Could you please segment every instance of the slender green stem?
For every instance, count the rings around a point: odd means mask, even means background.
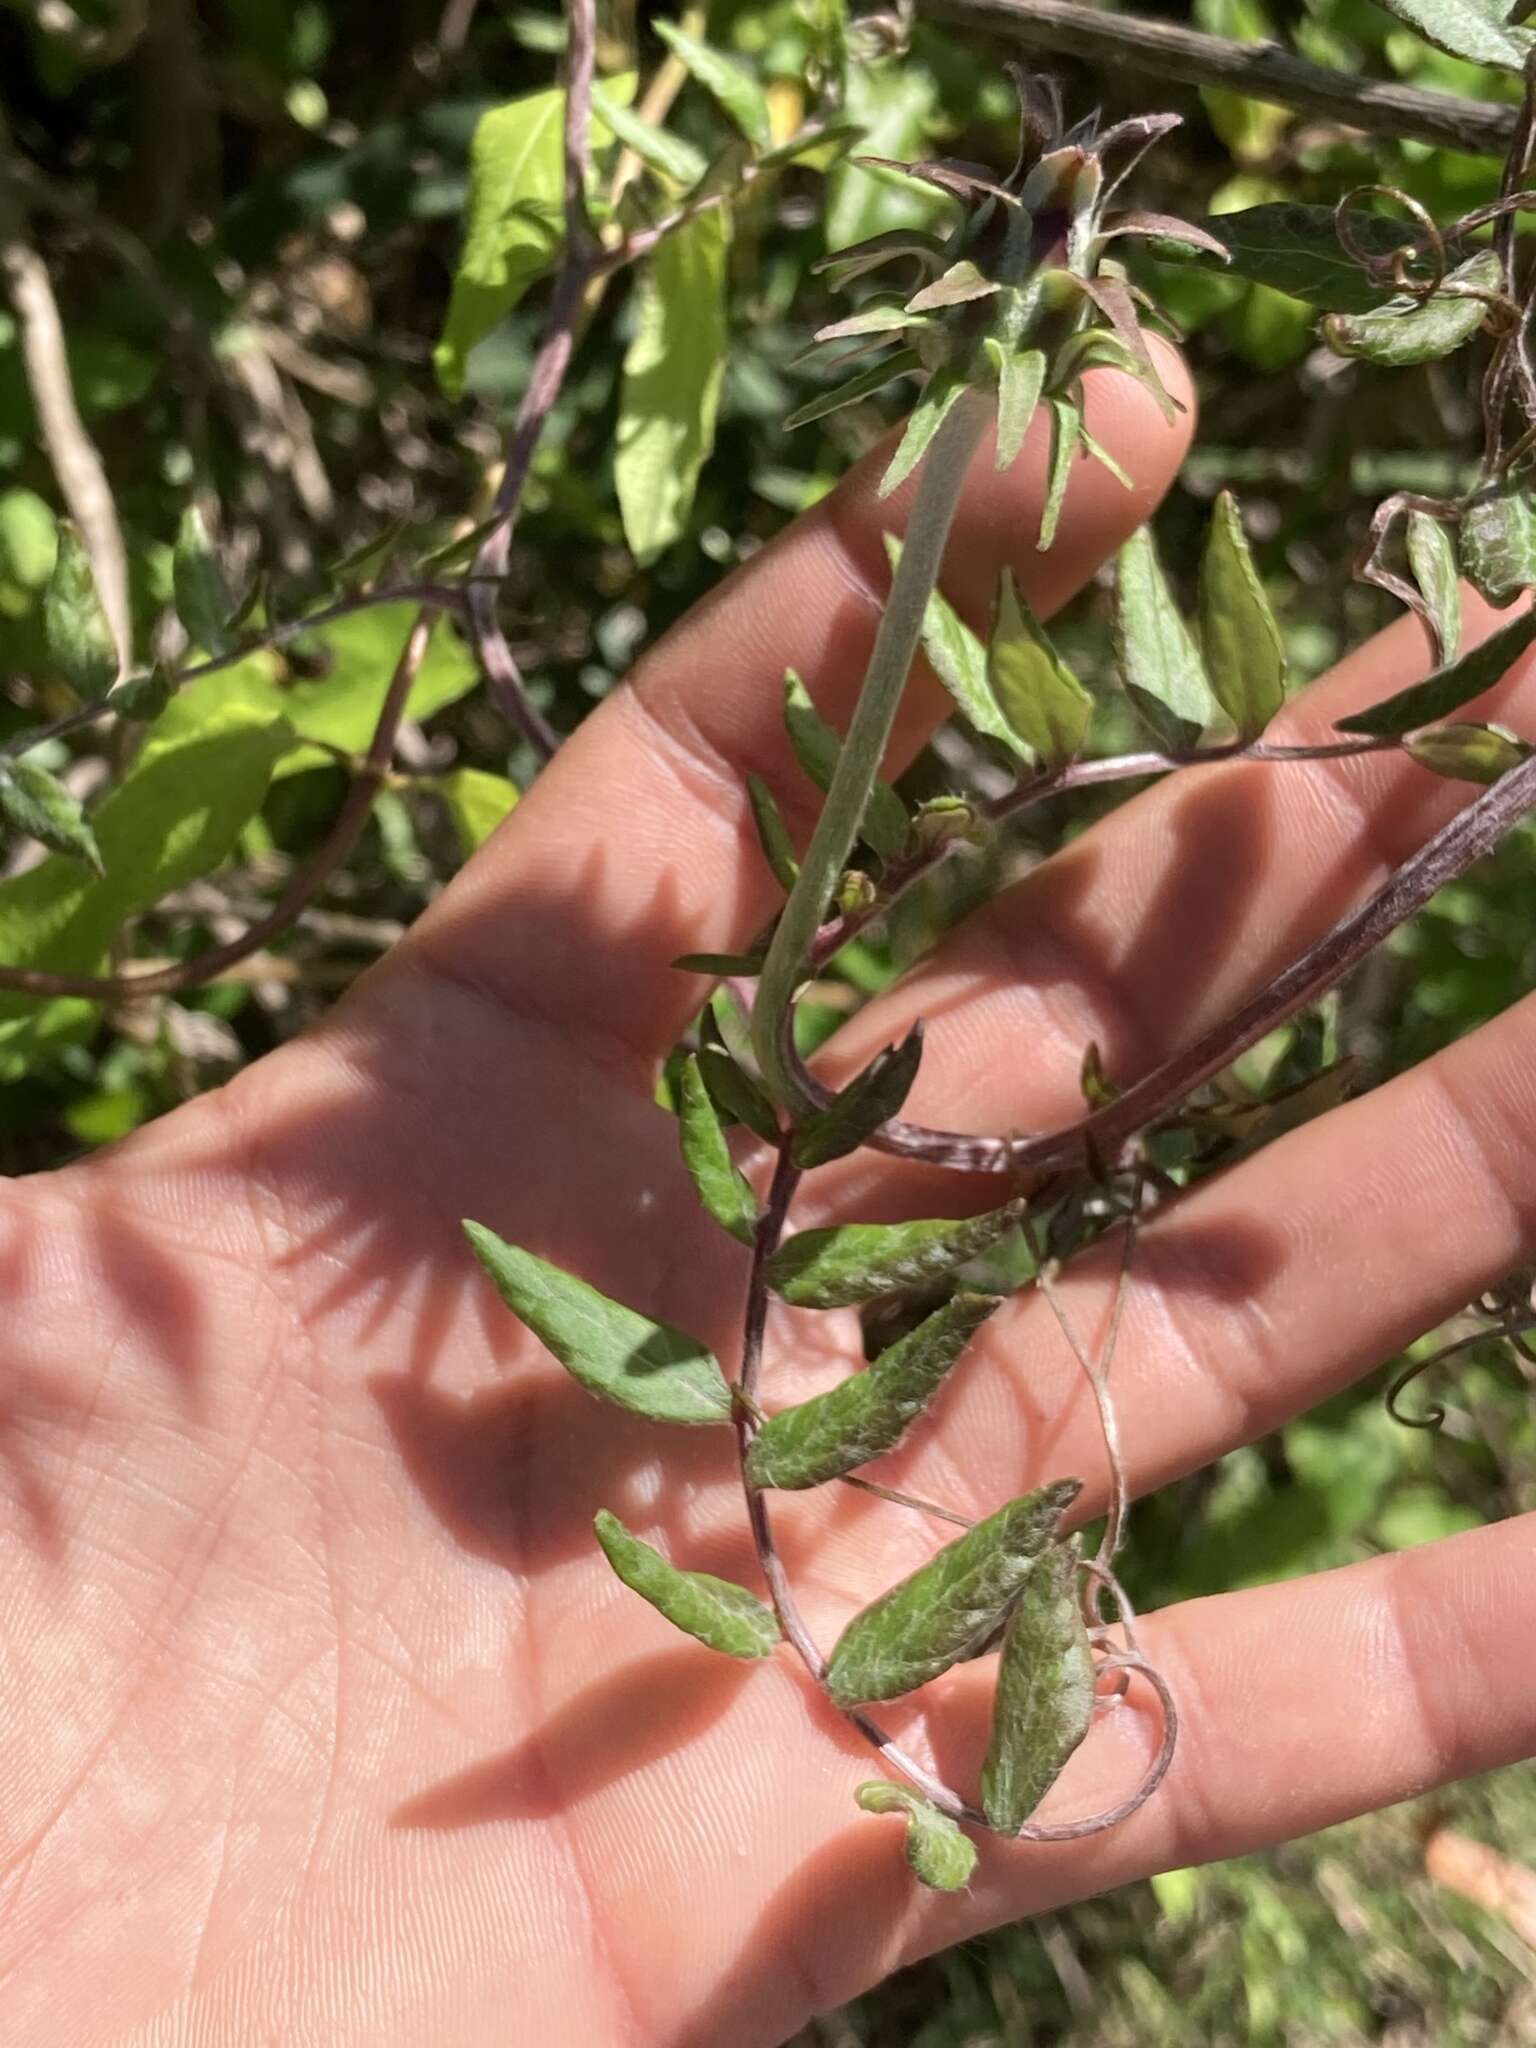
[[[765,1078],[778,1101],[794,1105],[803,1097],[782,1049],[783,1026],[797,988],[809,969],[812,950],[826,907],[850,856],[873,784],[881,767],[971,459],[991,412],[984,395],[971,389],[956,404],[932,441],[921,470],[918,492],[853,719],[815,831],[776,929],[765,961],[754,1012],[754,1046]]]

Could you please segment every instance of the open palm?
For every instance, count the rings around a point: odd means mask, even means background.
[[[667,966],[680,951],[741,945],[771,907],[741,785],[748,768],[793,791],[777,710],[786,662],[845,718],[878,612],[887,508],[874,502],[875,459],[700,608],[588,723],[466,875],[319,1031],[110,1153],[8,1190],[2,1239],[9,1328],[0,1431],[3,1530],[0,2007],[11,2044],[513,2045],[769,2043],[928,1948],[1080,1893],[1302,1831],[1536,1747],[1536,1531],[1520,1521],[1328,1576],[1163,1612],[1145,1633],[1183,1708],[1184,1738],[1165,1788],[1125,1827],[1078,1845],[985,1845],[975,1885],[958,1900],[917,1894],[894,1827],[859,1816],[850,1795],[874,1763],[785,1651],[750,1668],[708,1656],[614,1582],[590,1535],[603,1505],[686,1564],[756,1581],[726,1432],[665,1432],[588,1400],[494,1300],[458,1230],[467,1214],[731,1353],[746,1254],[699,1216],[652,1085],[703,984]],[[920,1012],[930,1027],[913,1114],[966,1129],[1044,1128],[1072,1118],[1085,1040],[1126,1080],[1189,1039],[1328,925],[1464,798],[1397,760],[1208,768],[1148,794],[978,915],[934,961],[849,1028],[828,1059],[836,1076]],[[1529,1017],[1519,1009],[1417,1072],[1283,1140],[1168,1210],[1143,1233],[1116,1373],[1133,1482],[1142,1489],[1201,1464],[1342,1386],[1529,1253],[1536,1206],[1536,1086]],[[1068,1349],[1028,1294],[995,1315],[893,1476],[975,1511],[1067,1472],[1102,1500],[1104,1461]],[[980,463],[950,551],[949,595],[975,618],[1006,561],[1042,609],[1062,600],[1149,510],[1183,451],[1136,387],[1096,374],[1095,431],[1140,478],[1135,496],[1085,468],[1051,557],[1032,551],[1040,451],[1004,480]],[[810,1623],[821,1635],[934,1545],[921,1520],[837,1488],[785,1501],[777,1523]],[[1092,1811],[1134,1784],[1159,1733],[1137,1698],[1107,1713],[1052,1795],[1050,1817]],[[816,1177],[797,1221],[924,1214],[953,1188],[865,1155]],[[858,1354],[851,1318],[779,1311],[770,1337],[769,1404],[824,1386]],[[980,1754],[987,1678],[956,1671],[897,1718],[962,1783]],[[1409,630],[1379,640],[1286,714],[1295,737],[1401,681],[1420,653]],[[916,680],[902,722],[905,755],[943,712],[936,686]],[[1067,1286],[1086,1323],[1101,1316],[1111,1273],[1090,1257]]]

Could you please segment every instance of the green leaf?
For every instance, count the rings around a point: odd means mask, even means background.
[[[671,965],[678,971],[707,975],[713,978],[734,977],[753,978],[761,973],[764,956],[760,953],[744,954],[701,952],[676,956]]]
[[[1446,289],[1425,299],[1402,293],[1366,314],[1328,316],[1322,329],[1329,346],[1340,356],[1362,358],[1387,367],[1411,366],[1447,357],[1476,333],[1490,310],[1484,298],[1457,295]],[[1503,267],[1493,251],[1482,251],[1448,274],[1447,286],[1459,283],[1486,292],[1499,288]]]
[[[922,631],[924,655],[964,716],[978,732],[998,740],[1020,759],[1033,760],[1030,751],[1004,718],[993,697],[987,679],[986,651],[983,643],[937,589],[928,599]],[[889,532],[884,539],[893,570],[900,559],[901,543]]]
[[[516,785],[503,776],[469,767],[460,767],[431,779],[431,788],[444,802],[455,829],[465,860],[475,853],[516,805],[519,795]]]
[[[772,874],[786,892],[793,889],[798,871],[798,860],[776,800],[764,780],[753,772],[747,775],[747,786],[752,813],[761,849]]]
[[[730,208],[719,205],[670,234],[658,245],[641,275],[639,323],[624,360],[616,438],[615,477],[626,538],[638,562],[648,563],[686,531],[699,473],[712,448],[727,350],[726,265],[731,223]]]
[[[62,519],[58,524],[58,546],[53,571],[46,586],[43,601],[43,622],[49,660],[83,703],[97,703],[108,694],[119,673],[119,653],[99,597],[89,557],[73,523]]]
[[[99,847],[80,803],[54,775],[29,756],[0,757],[0,814],[10,826],[54,852],[80,862],[99,878],[104,872]]]
[[[816,711],[803,682],[794,668],[785,670],[785,724],[797,761],[810,778],[823,792],[829,788],[843,743],[840,734]],[[861,828],[862,837],[884,861],[897,859],[904,849],[909,832],[905,805],[890,785],[877,779],[870,794]]]
[[[1461,567],[1470,582],[1490,604],[1503,609],[1536,582],[1536,509],[1530,489],[1509,481],[1501,486],[1478,495],[1464,508],[1459,528]]]
[[[870,1781],[857,1788],[856,1799],[861,1809],[872,1814],[900,1813],[906,1821],[905,1855],[916,1877],[929,1888],[947,1892],[961,1890],[969,1883],[977,1861],[977,1849],[956,1823],[915,1790],[886,1781]]]
[[[650,27],[679,59],[691,75],[711,96],[757,151],[766,151],[771,143],[771,115],[765,96],[753,77],[729,57],[693,37],[674,23],[653,19]]]
[[[1520,71],[1535,39],[1529,29],[1509,25],[1515,11],[1506,0],[1380,0],[1386,9],[1441,50],[1474,63]]]
[[[1453,660],[1460,646],[1462,626],[1462,606],[1459,568],[1455,543],[1446,525],[1425,511],[1411,511],[1406,522],[1406,546],[1410,566],[1424,601],[1437,644],[1441,663]]]
[[[1005,1834],[1018,1834],[1088,1732],[1093,1710],[1095,1675],[1077,1587],[1076,1543],[1054,1543],[1026,1581],[1003,1637],[991,1739],[981,1776],[982,1806],[992,1826]]]
[[[827,1392],[769,1418],[752,1444],[746,1463],[747,1476],[755,1486],[798,1490],[820,1485],[883,1455],[897,1445],[912,1422],[922,1413],[982,1322],[1000,1305],[997,1297],[964,1293],[958,1294],[872,1362]]]
[[[1114,594],[1114,643],[1117,663],[1127,695],[1158,746],[1178,754],[1195,748],[1214,711],[1211,687],[1198,648],[1174,600],[1161,565],[1150,529],[1142,526],[1123,546],[1117,560]]]
[[[57,554],[57,523],[50,505],[36,492],[20,485],[0,492],[0,576],[28,591],[46,588]]]
[[[1052,418],[1052,438],[1046,500],[1042,515],[1037,545],[1038,551],[1047,551],[1054,541],[1069,479],[1072,461],[1082,432],[1081,408],[1065,397],[1051,396],[1048,401]]]
[[[1286,662],[1281,634],[1251,556],[1235,498],[1224,490],[1215,502],[1200,566],[1199,605],[1201,639],[1211,690],[1245,741],[1259,736],[1284,703]]]
[[[901,440],[881,480],[877,494],[882,499],[891,495],[919,464],[946,417],[968,388],[968,380],[959,370],[946,367],[935,372],[929,379],[912,412]]]
[[[878,1127],[898,1114],[915,1079],[922,1051],[922,1025],[918,1022],[900,1044],[886,1047],[825,1109],[808,1113],[798,1124],[792,1146],[793,1163],[805,1170],[851,1154],[866,1142]]]
[[[717,1109],[701,1075],[697,1056],[690,1055],[682,1064],[679,1130],[682,1155],[706,1212],[731,1235],[746,1245],[753,1244],[758,1218],[757,1202],[750,1186],[731,1158]]]
[[[1203,224],[1228,250],[1232,273],[1332,312],[1363,313],[1381,304],[1382,293],[1339,240],[1332,206],[1287,202],[1266,204],[1206,219]],[[1351,212],[1349,228],[1357,244],[1372,256],[1388,256],[1415,240],[1416,230],[1405,222],[1362,211]]]
[[[834,1703],[843,1708],[903,1696],[974,1654],[997,1627],[1058,1535],[1061,1517],[1080,1492],[1080,1482],[1071,1479],[1054,1482],[1012,1502],[973,1527],[855,1616],[843,1631],[827,1664],[826,1685]]]
[[[700,1075],[715,1107],[726,1121],[739,1122],[766,1141],[777,1144],[779,1137],[778,1121],[773,1106],[751,1075],[746,1073],[723,1046],[703,1044],[698,1055]]]
[[[1375,736],[1398,736],[1443,720],[1499,683],[1519,656],[1536,640],[1536,610],[1525,612],[1421,682],[1335,723],[1339,731]]]
[[[710,1425],[729,1422],[732,1410],[731,1392],[712,1353],[693,1337],[671,1325],[649,1319],[534,1254],[508,1244],[482,1225],[465,1221],[466,1237],[505,1302],[587,1391],[657,1421],[686,1425]]]
[[[852,1306],[878,1295],[939,1279],[989,1247],[1022,1217],[1022,1204],[1015,1202],[973,1218],[924,1220],[899,1224],[848,1224],[800,1232],[788,1239],[765,1264],[768,1284],[791,1305],[820,1308]]]
[[[188,505],[182,516],[173,553],[173,592],[176,612],[192,644],[214,657],[225,653],[233,642],[227,624],[236,608],[197,505]]]
[[[1002,571],[987,656],[990,692],[1010,725],[1048,770],[1057,770],[1076,756],[1086,739],[1094,702],[1021,600],[1010,568]]]
[[[903,347],[876,365],[829,391],[823,392],[790,414],[784,421],[785,430],[793,430],[869,397],[900,377],[921,369],[921,362],[915,350]]]
[[[1404,738],[1404,749],[1421,765],[1446,778],[1490,785],[1530,756],[1530,747],[1508,732],[1491,725],[1472,723],[1456,723],[1427,727]]]
[[[592,105],[618,140],[649,166],[676,185],[688,188],[704,177],[708,160],[686,140],[644,119],[608,93],[600,83],[593,86]]]
[[[1041,395],[1046,371],[1046,354],[1037,348],[1018,353],[988,336],[987,347],[998,376],[998,415],[996,435],[996,469],[1001,472],[1009,469],[1018,458]]]
[[[617,1577],[681,1630],[713,1649],[738,1659],[753,1660],[770,1655],[782,1637],[774,1611],[740,1585],[707,1573],[684,1571],[672,1565],[657,1549],[632,1534],[615,1514],[601,1509],[593,1521],[598,1540]]]

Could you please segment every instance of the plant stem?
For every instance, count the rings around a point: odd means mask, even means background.
[[[1473,154],[1503,156],[1516,129],[1516,108],[1359,78],[1309,62],[1272,43],[1240,43],[1159,20],[1110,13],[1068,0],[920,0],[922,13],[969,27],[995,30],[1027,44],[1192,85],[1222,88],[1266,103],[1292,107],[1375,134],[1413,139]]]
[[[806,1099],[783,1050],[784,1025],[798,987],[806,974],[822,917],[854,845],[873,784],[879,773],[974,451],[992,412],[986,397],[968,389],[941,425],[924,459],[906,537],[855,710],[813,837],[774,933],[763,968],[753,1020],[754,1046],[769,1089],[779,1101],[795,1105]]]

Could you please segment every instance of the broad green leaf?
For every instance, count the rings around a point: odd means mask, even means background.
[[[769,1418],[752,1444],[745,1468],[753,1485],[786,1489],[814,1488],[890,1451],[928,1404],[982,1322],[999,1306],[998,1297],[960,1293],[868,1365],[825,1393]]]
[[[37,866],[0,884],[0,962],[67,973],[102,972],[111,942],[126,921],[220,865],[262,803],[276,759],[293,738],[275,697],[261,710],[224,700],[213,676],[188,684],[149,729],[133,767],[90,819],[105,873],[93,879],[76,860],[53,854]],[[35,998],[4,994],[0,999],[0,1041],[15,1052],[40,1016]]]
[[[791,1149],[795,1164],[806,1170],[848,1155],[864,1144],[878,1127],[899,1113],[916,1076],[922,1051],[922,1028],[919,1022],[900,1044],[887,1047],[843,1089],[826,1109],[809,1113],[799,1122]]]
[[[1200,632],[1207,673],[1214,696],[1245,740],[1259,736],[1284,703],[1286,662],[1281,634],[1250,553],[1236,500],[1225,490],[1218,496],[1211,517],[1199,573]]]
[[[1018,457],[1040,398],[1047,366],[1044,352],[1037,348],[1019,353],[988,337],[987,347],[995,365],[998,378],[998,414],[996,434],[996,467],[999,472],[1009,470]]]
[[[649,26],[680,60],[693,78],[709,93],[757,151],[767,151],[772,141],[772,120],[767,100],[756,80],[733,59],[692,36],[674,23],[654,19]]]
[[[1490,309],[1485,299],[1444,290],[1425,299],[1399,294],[1374,311],[1356,315],[1329,315],[1322,330],[1330,347],[1341,356],[1363,358],[1379,365],[1394,367],[1415,365],[1449,356],[1479,330]],[[1487,293],[1500,286],[1503,265],[1492,251],[1482,251],[1448,274],[1446,285],[1461,284]]]
[[[1203,224],[1227,249],[1232,273],[1332,312],[1363,313],[1381,304],[1382,292],[1339,241],[1332,206],[1284,202],[1261,205],[1206,219]],[[1371,255],[1388,256],[1412,242],[1418,230],[1401,220],[1355,210],[1350,217],[1349,228],[1356,242]]]
[[[1444,720],[1500,682],[1517,658],[1536,640],[1536,611],[1525,612],[1421,682],[1335,723],[1340,731],[1376,736],[1398,736]]]
[[[1094,1667],[1078,1594],[1076,1544],[1055,1543],[1027,1579],[1003,1636],[991,1739],[981,1776],[982,1806],[992,1826],[1005,1834],[1018,1834],[1090,1729],[1095,1687]]]
[[[701,1075],[697,1056],[690,1055],[682,1064],[679,1130],[682,1155],[706,1212],[737,1240],[750,1246],[754,1239],[758,1217],[757,1203],[751,1187],[732,1160],[717,1109]]]
[[[833,1701],[842,1708],[898,1697],[926,1683],[974,1653],[999,1624],[1057,1538],[1061,1517],[1081,1490],[1077,1479],[1056,1481],[1014,1501],[969,1530],[855,1616],[842,1633],[827,1664],[826,1684]]]
[[[1016,1202],[973,1218],[924,1220],[899,1224],[848,1224],[801,1232],[789,1238],[766,1263],[769,1285],[791,1305],[822,1308],[853,1306],[875,1296],[939,1279],[989,1247],[1021,1218],[1022,1206]]]
[[[911,414],[901,440],[881,480],[877,495],[882,499],[893,493],[913,472],[927,451],[944,420],[968,389],[968,380],[960,371],[943,368],[930,377]]]
[[[769,1656],[782,1638],[773,1610],[740,1585],[704,1572],[684,1571],[672,1565],[657,1549],[632,1534],[614,1513],[600,1509],[593,1522],[598,1541],[617,1577],[681,1630],[722,1654],[748,1660]]]
[[[987,653],[987,672],[991,693],[1007,722],[1050,772],[1061,768],[1076,756],[1086,739],[1094,702],[1020,598],[1011,569],[1003,569]]]
[[[97,877],[105,873],[95,836],[79,802],[57,778],[36,761],[26,756],[0,758],[0,814],[7,824],[50,850],[80,862]]]
[[[624,360],[616,438],[615,477],[626,538],[638,562],[648,563],[685,532],[701,468],[712,447],[728,343],[726,292],[731,209],[719,205],[666,237],[653,252],[641,276],[639,323]]]
[[[43,598],[43,621],[49,660],[83,703],[97,703],[108,694],[119,673],[119,653],[99,597],[89,557],[72,521],[59,521],[57,555]]]
[[[1389,11],[1441,50],[1474,63],[1520,71],[1536,40],[1530,29],[1510,25],[1517,10],[1506,0],[1380,0]]]
[[[1068,398],[1053,395],[1048,401],[1052,422],[1052,437],[1046,496],[1037,543],[1038,551],[1047,551],[1053,544],[1065,498],[1073,457],[1077,451],[1082,429],[1081,409]]]
[[[1019,758],[1032,759],[1030,751],[1004,718],[993,697],[987,679],[986,647],[937,589],[927,601],[922,638],[924,654],[964,716],[978,732],[998,740]],[[893,569],[900,560],[901,544],[894,535],[886,534],[886,547]]]
[[[45,588],[52,572],[57,552],[57,521],[51,508],[39,494],[21,485],[0,492],[0,577],[30,591]]]
[[[926,155],[929,129],[943,119],[937,82],[929,66],[916,63],[860,63],[850,69],[844,112],[864,130],[860,153],[906,161]],[[897,174],[846,160],[837,164],[828,176],[824,229],[828,252],[835,252],[883,233],[909,228],[926,229],[955,210],[938,192]]]
[[[764,780],[754,773],[748,773],[747,783],[750,805],[761,849],[772,874],[786,892],[792,890],[798,873],[798,860],[776,800]]]
[[[915,350],[904,348],[894,352],[872,367],[829,391],[823,392],[787,416],[784,423],[785,430],[793,430],[871,396],[902,376],[918,371],[922,365]]]
[[[644,119],[607,92],[601,84],[593,84],[592,105],[618,140],[649,166],[677,185],[691,187],[703,177],[708,166],[705,156],[684,139]]]
[[[1478,495],[1464,508],[1459,529],[1461,567],[1467,578],[1490,604],[1503,609],[1536,582],[1536,503],[1529,488],[1508,481],[1500,487]]]
[[[1459,568],[1455,543],[1446,525],[1429,513],[1417,510],[1410,512],[1406,524],[1406,546],[1410,567],[1424,601],[1437,643],[1442,664],[1455,658],[1461,642],[1462,606]]]
[[[466,1220],[465,1235],[504,1301],[587,1391],[654,1420],[683,1425],[713,1425],[731,1420],[731,1392],[712,1353],[693,1337],[671,1325],[645,1317],[542,1258],[507,1243],[483,1226]]]
[[[515,784],[503,776],[470,767],[459,767],[431,779],[431,788],[443,801],[454,826],[464,858],[468,859],[488,838],[517,804],[519,793]]]
[[[977,1849],[956,1823],[914,1789],[886,1781],[869,1781],[857,1789],[856,1800],[862,1810],[875,1814],[899,1813],[906,1821],[905,1854],[915,1876],[927,1887],[945,1892],[961,1890],[969,1883],[977,1861]]]
[[[1405,750],[1421,765],[1446,778],[1490,785],[1530,756],[1530,746],[1495,726],[1472,723],[1436,725],[1415,732],[1404,740]]]
[[[1114,640],[1117,663],[1128,697],[1159,746],[1175,754],[1195,748],[1214,711],[1210,684],[1199,651],[1170,591],[1150,529],[1144,525],[1123,545],[1117,560],[1114,593]]]
[[[751,1075],[746,1074],[724,1046],[703,1044],[698,1055],[700,1075],[715,1107],[726,1121],[739,1122],[769,1143],[777,1143],[779,1138],[778,1122],[773,1106]]]
[[[513,309],[529,285],[556,263],[563,243],[563,90],[550,89],[524,96],[484,113],[476,127],[471,145],[464,237],[441,338],[434,352],[434,363],[442,388],[451,398],[462,395],[469,352]],[[635,85],[633,73],[605,79],[604,94],[610,101],[629,100]],[[600,108],[594,108],[595,135],[606,133]]]
[[[233,642],[227,624],[236,607],[196,504],[185,507],[173,552],[173,591],[176,612],[193,646],[205,650],[211,657],[225,653]]]
[[[787,668],[785,676],[785,725],[798,762],[810,779],[825,792],[829,787],[842,746],[842,738],[815,708],[797,671]],[[884,861],[900,857],[908,835],[907,809],[891,785],[877,779],[870,794],[861,828],[862,837]]]

